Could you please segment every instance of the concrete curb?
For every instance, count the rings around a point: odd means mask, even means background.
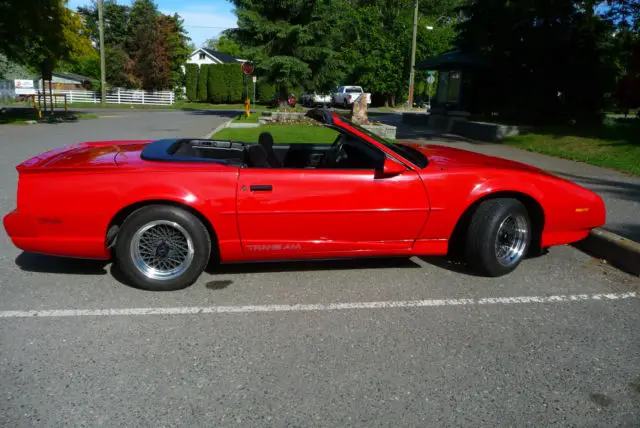
[[[598,228],[593,230],[589,236],[580,242],[573,244],[574,247],[594,257],[600,258],[605,260],[615,267],[623,271],[636,276],[640,276],[640,244],[631,240],[601,228]]]
[[[228,126],[231,128],[255,128],[260,126],[260,124],[258,123],[232,123]]]
[[[209,139],[216,133],[225,128],[229,127],[233,119],[229,119],[231,120],[226,121],[212,130],[212,131],[208,133],[202,137],[201,138],[205,139]]]

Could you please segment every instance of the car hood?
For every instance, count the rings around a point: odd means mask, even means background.
[[[536,167],[518,162],[461,149],[444,146],[436,145],[413,143],[400,143],[420,151],[429,159],[429,164],[439,168],[449,169],[470,168],[493,168],[526,171],[551,175]]]

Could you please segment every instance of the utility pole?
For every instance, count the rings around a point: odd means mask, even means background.
[[[99,35],[100,57],[101,79],[101,104],[105,103],[106,80],[105,75],[105,62],[104,39],[104,31],[103,8],[103,0],[98,0],[97,3],[98,7],[99,27]]]
[[[414,12],[413,27],[412,42],[411,59],[411,63],[409,85],[409,98],[408,96],[409,110],[413,107],[414,90],[415,68],[416,42],[417,36],[418,14],[418,0],[415,0]]]

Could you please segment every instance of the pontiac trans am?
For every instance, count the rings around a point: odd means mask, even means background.
[[[512,272],[528,254],[536,253],[548,247],[577,242],[606,221],[603,200],[592,191],[528,165],[454,148],[418,143],[389,143],[332,111],[312,109],[306,115],[337,132],[336,140],[325,144],[274,144],[272,135],[263,131],[257,143],[203,139],[166,139],[151,141],[117,141],[83,142],[45,152],[18,165],[17,208],[4,217],[4,226],[14,245],[27,252],[79,258],[113,260],[134,286],[149,290],[175,290],[192,285],[211,261],[219,263],[388,256],[440,255],[463,258],[471,269],[485,276],[500,276]]]

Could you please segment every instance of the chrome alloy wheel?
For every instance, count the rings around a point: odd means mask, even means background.
[[[137,230],[131,241],[130,248],[131,257],[137,269],[148,278],[155,280],[169,280],[179,277],[189,268],[193,260],[195,252],[192,238],[184,228],[175,222],[163,220],[157,220],[146,224]]]
[[[529,233],[527,220],[522,215],[510,215],[503,220],[498,229],[495,245],[495,253],[497,261],[504,266],[510,266],[518,262],[524,256],[524,252],[527,246],[528,237]]]

